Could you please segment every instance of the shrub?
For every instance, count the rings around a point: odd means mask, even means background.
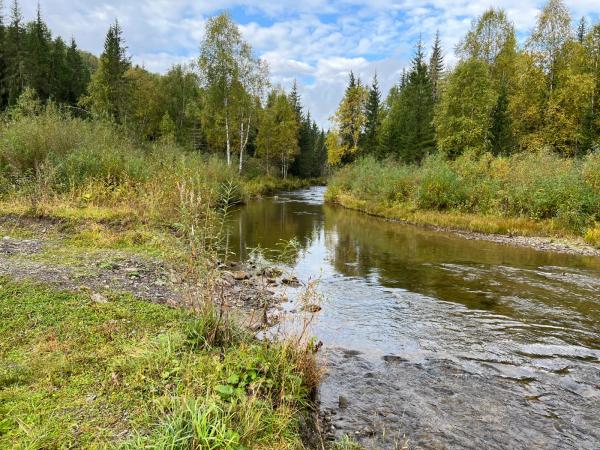
[[[452,170],[450,164],[441,157],[427,159],[422,170],[417,193],[416,203],[420,208],[441,210],[453,208],[458,208],[466,201],[466,194],[463,188],[463,182],[456,172]]]
[[[534,153],[526,153],[505,157],[495,157],[488,153],[480,155],[475,152],[466,152],[452,162],[439,155],[432,155],[425,159],[421,166],[400,164],[393,161],[378,161],[370,157],[359,159],[354,163],[339,170],[330,180],[327,197],[331,201],[341,193],[346,193],[370,204],[388,206],[400,204],[425,210],[450,210],[496,216],[525,217],[538,220],[551,219],[564,228],[579,234],[600,219],[600,153],[591,154],[583,160],[563,158],[547,150]]]

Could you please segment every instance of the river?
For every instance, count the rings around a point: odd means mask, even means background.
[[[551,253],[479,241],[380,219],[323,203],[324,187],[315,187],[250,202],[232,216],[231,246],[240,257],[247,257],[250,247],[275,248],[280,241],[296,237],[301,245],[291,268],[302,281],[318,279],[323,309],[317,316],[312,332],[324,343],[322,354],[327,372],[320,390],[321,408],[330,414],[336,435],[350,434],[367,447],[393,448],[407,442],[410,448],[534,449],[600,449],[600,258]]]

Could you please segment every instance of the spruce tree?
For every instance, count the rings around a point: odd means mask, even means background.
[[[371,84],[366,105],[366,121],[364,137],[364,150],[368,153],[373,154],[377,147],[377,134],[379,130],[380,121],[381,99],[381,94],[378,81],[377,74],[375,73],[372,84]]]
[[[90,74],[88,69],[85,64],[77,47],[76,41],[73,37],[71,40],[71,44],[66,52],[66,70],[67,86],[66,101],[72,105],[76,105],[81,96],[84,94],[90,79]]]
[[[125,74],[130,67],[130,61],[126,54],[126,48],[123,41],[121,28],[116,20],[114,25],[110,26],[105,39],[104,50],[100,58],[99,66],[90,84],[89,91],[89,96],[84,99],[84,105],[89,106],[95,114],[111,118],[119,122],[123,122],[128,92]]]
[[[509,103],[508,90],[504,84],[501,88],[497,101],[491,113],[490,142],[492,153],[496,156],[507,156],[512,153],[514,146],[511,121],[509,110]]]
[[[38,2],[36,20],[28,24],[26,36],[26,60],[27,84],[36,91],[40,99],[45,100],[49,97],[50,93],[51,52],[50,49],[52,44],[50,31],[42,19],[40,7]]]
[[[586,17],[582,16],[578,25],[577,32],[577,38],[579,43],[582,44],[584,43],[585,37],[587,33],[587,28]]]
[[[298,81],[294,80],[289,96],[289,100],[297,114],[298,120],[300,123],[302,116],[302,110],[301,99],[298,90],[297,82]]]
[[[5,88],[7,91],[9,105],[15,104],[18,98],[25,86],[25,64],[24,31],[22,23],[22,16],[18,0],[14,0],[11,8],[10,23],[6,30],[5,43],[6,75],[6,83]]]
[[[67,48],[62,38],[58,37],[53,44],[50,59],[49,95],[54,100],[58,102],[63,103],[68,101],[69,81],[69,74],[66,59]]]
[[[409,163],[420,162],[428,153],[432,152],[435,146],[434,131],[432,124],[434,105],[433,93],[427,65],[424,60],[423,44],[419,40],[409,73],[403,73],[401,84],[398,90],[391,99],[388,113],[382,126],[381,141],[383,154],[392,154]]]
[[[2,110],[6,107],[8,100],[7,77],[7,65],[8,63],[6,57],[6,44],[5,40],[6,36],[4,21],[4,7],[3,0],[0,0],[0,110]]]
[[[431,84],[434,101],[438,102],[440,94],[440,84],[444,69],[444,60],[439,30],[436,33],[429,64],[429,77]]]

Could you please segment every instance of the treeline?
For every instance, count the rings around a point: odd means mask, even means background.
[[[19,4],[16,0],[11,5],[8,22],[5,23],[3,2],[0,0],[0,110],[15,104],[26,87],[34,88],[40,99],[75,105],[85,91],[95,64],[95,57],[79,50],[73,38],[69,45],[60,37],[53,39],[50,31],[42,19],[39,7],[35,21],[24,23]]]
[[[11,8],[9,22],[6,27],[0,14],[0,109],[12,108],[27,89],[41,101],[70,105],[77,114],[89,119],[110,121],[133,135],[140,141],[166,140],[188,149],[224,155],[229,166],[236,164],[240,173],[245,169],[251,173],[264,172],[285,177],[289,174],[305,178],[323,176],[326,164],[325,134],[303,109],[296,85],[288,95],[279,87],[270,87],[268,66],[255,56],[250,45],[243,40],[238,28],[226,13],[209,20],[198,60],[190,65],[175,65],[164,75],[154,74],[144,68],[131,63],[123,37],[123,31],[118,21],[111,25],[105,38],[103,54],[98,58],[78,50],[74,39],[68,48],[60,37],[53,39],[39,9],[36,20],[24,25],[18,2],[14,0]]]
[[[570,15],[562,0],[550,0],[540,13],[535,27],[523,46],[518,44],[514,27],[502,9],[490,9],[475,21],[470,30],[457,47],[458,63],[452,70],[446,70],[441,43],[438,34],[427,59],[422,41],[418,43],[412,63],[383,101],[376,76],[370,86],[366,86],[352,74],[345,94],[333,118],[334,126],[327,138],[328,161],[334,165],[350,162],[359,156],[368,154],[383,158],[390,156],[407,163],[420,163],[427,155],[439,152],[453,159],[468,151],[480,155],[489,152],[496,156],[506,156],[519,152],[549,149],[565,157],[581,156],[597,149],[600,144],[600,24],[589,26],[583,17],[575,28]]]

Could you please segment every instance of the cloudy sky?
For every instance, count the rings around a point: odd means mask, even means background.
[[[191,60],[197,56],[206,18],[227,9],[239,24],[244,36],[253,46],[257,53],[269,62],[273,81],[289,88],[294,78],[298,79],[304,103],[321,125],[325,127],[342,94],[349,70],[353,70],[367,81],[376,70],[384,91],[394,84],[409,60],[419,35],[428,45],[439,28],[448,64],[454,61],[453,48],[469,27],[472,20],[490,6],[504,7],[522,38],[532,27],[544,0],[254,0],[39,0],[44,17],[54,34],[69,39],[74,35],[80,47],[96,54],[101,52],[105,31],[117,17],[123,27],[125,39],[134,62],[156,72],[165,72],[174,63]],[[565,0],[575,18],[585,16],[596,22],[600,9],[600,0]],[[35,16],[36,0],[21,0],[23,15],[29,20]]]

